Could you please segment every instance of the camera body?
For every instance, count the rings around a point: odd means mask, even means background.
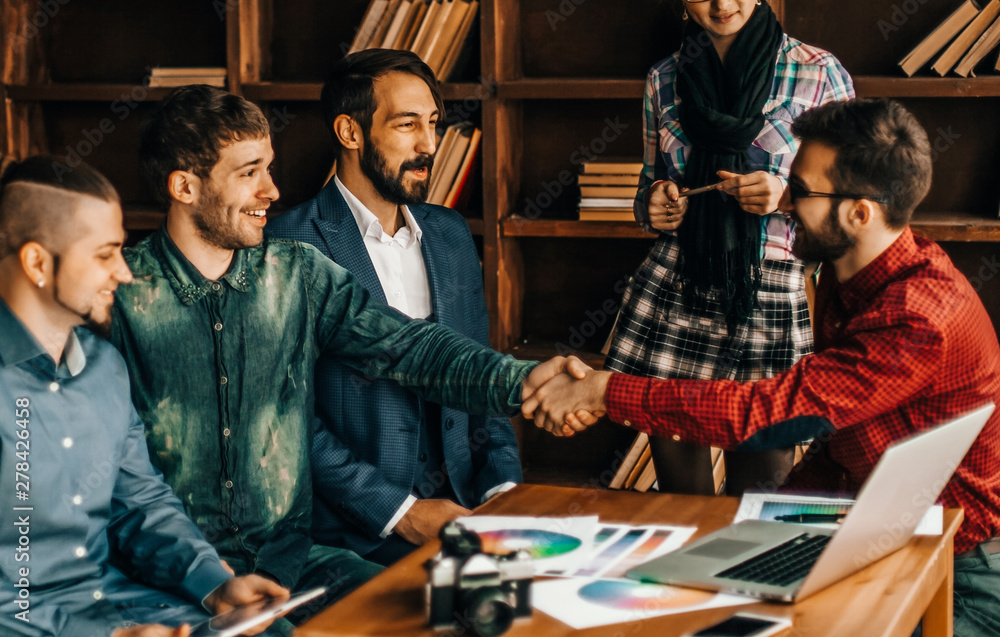
[[[524,551],[498,556],[483,553],[478,535],[464,528],[457,522],[450,522],[443,527],[440,534],[442,551],[424,564],[428,574],[425,596],[428,624],[435,629],[458,627],[470,628],[483,637],[499,635],[506,631],[514,619],[531,616],[530,589],[533,578],[533,568],[530,556]]]

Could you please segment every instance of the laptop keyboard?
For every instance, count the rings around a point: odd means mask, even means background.
[[[782,544],[718,573],[715,577],[779,586],[785,586],[805,577],[832,536],[828,535],[815,535],[801,534]]]

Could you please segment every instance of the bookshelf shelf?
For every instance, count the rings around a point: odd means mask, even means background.
[[[961,97],[1000,97],[1000,76],[994,76],[970,78],[952,77],[907,77],[887,76],[855,76],[854,81],[857,94],[861,97],[923,98],[940,97],[952,98]]]
[[[530,219],[520,215],[513,215],[502,219],[501,226],[504,237],[593,238],[655,239],[656,235],[643,231],[634,222],[618,221],[581,221],[569,219]],[[911,224],[914,232],[937,241],[1000,242],[1000,219],[987,219],[960,213],[934,212],[926,213],[918,212]]]
[[[645,83],[643,79],[575,78],[532,78],[501,82],[497,88],[498,97],[504,99],[639,99],[643,97]]]
[[[124,218],[124,225],[127,231],[152,231],[158,229],[165,219],[165,213],[157,209],[138,206],[132,206],[126,205],[123,212]]]
[[[6,86],[7,98],[17,101],[58,102],[58,101],[97,102],[121,100],[126,101],[154,101],[162,99],[173,89],[169,88],[147,88],[141,83],[94,83],[73,82],[69,83],[23,84],[12,84]]]
[[[319,101],[322,88],[322,82],[255,82],[243,84],[242,89],[245,97],[253,101]],[[441,85],[441,96],[447,101],[462,101],[468,99],[478,100],[491,92],[491,87],[485,87],[475,83],[445,83]]]
[[[506,237],[601,238],[655,239],[656,235],[644,232],[635,222],[619,221],[586,221],[554,219],[532,219],[519,215],[513,215],[502,219],[501,224],[502,234]]]

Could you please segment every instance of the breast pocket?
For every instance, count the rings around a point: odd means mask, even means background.
[[[796,114],[789,103],[776,103],[768,102],[765,106],[765,123],[753,144],[755,148],[759,149],[770,155],[778,155],[790,153],[794,153],[797,148],[797,143],[791,131],[791,126]]]

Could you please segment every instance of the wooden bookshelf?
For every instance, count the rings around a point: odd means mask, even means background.
[[[576,188],[559,180],[577,170],[581,158],[641,155],[641,103],[647,69],[680,47],[681,22],[671,3],[634,0],[559,4],[550,0],[483,0],[464,69],[441,88],[451,116],[472,120],[483,130],[481,194],[464,213],[481,251],[493,346],[523,358],[544,359],[574,342],[573,351],[598,352],[612,327],[604,310],[620,302],[623,284],[643,259],[654,237],[630,222],[581,222],[576,220]],[[2,153],[16,156],[85,148],[86,159],[109,176],[127,202],[127,225],[139,233],[156,227],[161,219],[139,178],[135,146],[144,113],[170,90],[143,87],[150,66],[226,66],[228,89],[260,104],[272,122],[277,182],[283,194],[275,211],[312,197],[324,181],[332,156],[318,102],[324,70],[344,54],[369,0],[306,0],[278,5],[274,0],[153,0],[140,4],[123,0],[61,3],[34,38],[13,37],[14,29],[43,10],[40,0],[0,0],[4,22],[0,85]],[[903,77],[896,63],[952,10],[948,3],[923,3],[900,29],[883,38],[875,22],[890,18],[897,0],[845,0],[819,3],[771,1],[788,34],[834,52],[852,74],[859,95],[900,98],[924,124],[936,145],[933,185],[913,224],[916,232],[940,241],[971,279],[995,253],[1000,239],[1000,182],[996,177],[1000,136],[1000,76],[985,71],[975,78]],[[616,438],[611,432],[569,443],[552,443],[522,429],[526,466],[531,474],[555,479],[563,467],[573,476],[605,469]],[[996,324],[1000,325],[1000,289],[983,285],[980,292]],[[107,117],[116,129],[91,149],[81,142]],[[114,102],[146,93],[123,111]],[[587,361],[599,365],[604,357],[590,353]]]

